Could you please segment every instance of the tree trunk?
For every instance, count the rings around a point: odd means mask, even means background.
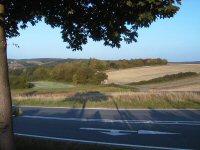
[[[1,130],[0,137],[0,150],[12,150],[16,149],[14,147],[13,130],[12,125],[12,104],[10,90],[8,73],[7,54],[7,47],[5,34],[4,19],[5,8],[3,4],[0,3],[0,126]]]

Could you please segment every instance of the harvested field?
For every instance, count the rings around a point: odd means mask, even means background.
[[[121,70],[109,71],[107,72],[108,78],[108,83],[129,84],[127,83],[136,82],[137,82],[145,80],[149,80],[155,78],[161,77],[165,75],[174,74],[181,72],[200,72],[200,64],[167,64],[169,65],[159,66],[150,66],[140,67],[128,69]]]

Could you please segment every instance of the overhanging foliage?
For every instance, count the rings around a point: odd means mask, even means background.
[[[179,9],[178,4],[179,6],[182,0],[0,0],[0,3],[4,4],[5,8],[6,8],[5,19],[6,37],[12,37],[20,35],[18,31],[20,27],[23,29],[27,28],[27,23],[34,25],[43,19],[44,19],[45,23],[51,25],[51,27],[60,27],[62,31],[61,31],[63,40],[69,44],[67,48],[71,48],[74,50],[82,50],[82,45],[87,43],[88,37],[93,39],[94,41],[98,41],[103,40],[105,45],[108,45],[112,47],[120,47],[120,42],[124,41],[127,43],[136,42],[138,37],[137,30],[143,27],[149,27],[151,23],[155,21],[159,18],[169,18],[174,16],[174,15]]]

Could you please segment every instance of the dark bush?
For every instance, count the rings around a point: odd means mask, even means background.
[[[21,76],[12,76],[14,75],[10,76],[10,85],[12,89],[21,89],[32,88],[34,85],[31,83],[27,82],[27,81],[23,76],[19,77]]]
[[[86,67],[78,69],[76,73],[74,74],[73,79],[73,83],[76,84],[85,84],[89,83],[89,82],[92,78],[94,76],[95,72],[94,70],[88,67]]]
[[[108,75],[106,73],[102,72],[96,72],[93,76],[90,82],[90,83],[95,84],[102,84],[100,83],[108,78]]]

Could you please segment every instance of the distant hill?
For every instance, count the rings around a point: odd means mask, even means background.
[[[70,58],[66,59],[50,58],[38,58],[36,59],[10,59],[8,60],[8,64],[10,69],[20,69],[33,67],[44,66],[54,66],[61,63],[76,61],[83,60],[81,59],[72,59]]]
[[[9,68],[10,69],[20,69],[33,67],[44,66],[55,66],[55,65],[67,62],[71,62],[76,61],[85,60],[87,59],[74,59],[70,58],[66,59],[54,58],[36,58],[34,59],[10,59],[8,60]],[[200,61],[194,61],[192,62],[169,62],[172,64],[200,64]]]

